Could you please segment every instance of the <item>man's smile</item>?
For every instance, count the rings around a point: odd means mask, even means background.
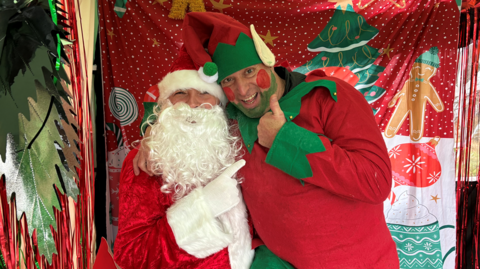
[[[258,93],[256,93],[247,98],[242,100],[244,103],[248,104],[252,104],[255,100],[256,96],[257,98]]]

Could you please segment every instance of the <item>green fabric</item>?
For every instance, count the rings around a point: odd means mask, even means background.
[[[260,246],[255,249],[255,256],[250,268],[251,269],[294,269],[294,267],[289,263],[288,262],[283,260],[277,256],[272,252],[264,245]]]
[[[217,65],[218,69],[218,74],[219,76],[217,82],[219,83],[226,77],[240,70],[253,65],[258,64],[262,62],[257,53],[253,40],[244,33],[240,33],[235,46],[219,42],[212,57],[213,62]]]
[[[259,118],[250,118],[248,117],[231,103],[229,103],[226,108],[226,111],[229,118],[237,120],[240,131],[245,144],[250,154],[252,150],[254,143],[258,137],[257,127],[259,123]]]
[[[318,135],[289,121],[284,124],[276,136],[272,146],[269,151],[266,158],[266,163],[267,163],[298,179],[301,179],[314,176],[306,155],[308,154],[322,152],[326,150]]]
[[[156,119],[153,112],[157,104],[156,102],[143,102],[144,110],[144,116],[142,119],[140,126],[140,132],[141,136],[143,136],[147,127],[149,126],[148,123],[153,123]]]
[[[368,24],[364,17],[354,11],[353,6],[348,4],[346,10],[342,10],[342,6],[339,5],[331,18],[323,29],[308,46],[308,50],[313,51],[332,51],[330,52],[350,50],[357,47],[360,47],[366,44],[378,34],[379,30]]]
[[[291,121],[300,113],[301,103],[301,98],[310,92],[313,88],[323,86],[329,89],[331,95],[334,100],[337,101],[336,90],[336,86],[335,82],[328,80],[318,80],[311,82],[304,82],[299,85],[290,91],[289,93],[279,100],[279,104],[285,116],[287,121]],[[233,105],[229,103],[226,109],[228,117],[231,119],[237,120],[242,137],[242,138],[250,154],[252,150],[254,142],[258,139],[257,127],[259,122],[259,118],[253,119],[248,117],[240,111]]]
[[[114,10],[120,19],[121,19],[126,11],[126,2],[127,4],[128,0],[116,0],[116,1],[115,5]]]
[[[341,67],[346,68],[356,74],[358,72],[364,69],[368,69],[375,61],[380,55],[377,49],[372,47],[368,45],[357,47],[345,51],[333,52],[323,51],[316,56],[312,59],[293,71],[305,74],[311,71],[319,68],[332,67]]]

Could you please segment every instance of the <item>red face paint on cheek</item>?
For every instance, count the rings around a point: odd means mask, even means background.
[[[270,78],[267,72],[263,69],[261,69],[257,74],[256,81],[257,85],[262,89],[266,89],[270,88],[271,84],[270,83]]]
[[[229,101],[232,102],[235,98],[233,91],[228,87],[224,87],[223,89],[226,96]]]

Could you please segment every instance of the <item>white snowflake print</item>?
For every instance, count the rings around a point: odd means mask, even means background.
[[[426,178],[429,180],[429,184],[430,183],[434,182],[433,183],[437,182],[440,176],[441,172],[436,173],[434,170],[433,174],[429,174],[429,177]]]
[[[415,159],[415,155],[412,155],[412,160],[408,159],[409,158],[405,159],[410,163],[406,165],[403,167],[408,167],[407,173],[411,171],[413,168],[413,173],[417,172],[416,171],[416,168],[423,169],[420,165],[426,163],[420,161],[421,156]]]
[[[411,251],[414,247],[409,243],[408,242],[405,246],[405,248],[409,251]]]
[[[396,159],[397,154],[399,156],[401,151],[403,151],[399,149],[400,147],[400,145],[395,147],[390,151],[389,155],[389,159],[390,158],[394,157],[392,158]]]
[[[432,244],[428,242],[427,241],[424,245],[424,248],[428,251],[432,248]]]

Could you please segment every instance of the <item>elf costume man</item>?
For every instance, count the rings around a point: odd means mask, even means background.
[[[219,13],[205,13],[193,12],[186,15],[183,26],[183,38],[187,52],[199,67],[199,72],[206,81],[217,81],[222,87],[229,101],[226,110],[230,118],[238,122],[244,146],[246,165],[239,172],[245,179],[242,185],[243,196],[258,236],[254,241],[255,246],[265,245],[257,250],[253,266],[257,266],[256,259],[259,254],[270,251],[297,268],[399,268],[399,263],[395,245],[387,228],[383,213],[383,202],[390,192],[392,183],[391,166],[386,147],[369,105],[360,93],[347,83],[339,79],[328,77],[321,71],[312,72],[308,76],[288,71],[282,67],[274,68],[275,57],[255,31],[253,25],[249,28],[230,17]]]
[[[159,91],[159,109],[155,111],[156,121],[151,127],[150,136],[142,141],[140,149],[149,152],[149,160],[154,177],[142,172],[136,177],[133,170],[133,160],[138,150],[132,150],[125,159],[121,173],[119,211],[119,230],[115,243],[115,260],[122,269],[135,268],[234,268],[245,269],[249,268],[253,258],[251,235],[246,209],[234,174],[245,164],[244,160],[237,161],[241,147],[239,137],[232,135],[224,110],[226,99],[219,84],[205,82],[199,76],[195,66],[186,52],[182,48],[180,56],[174,63],[170,71],[158,85]]]

